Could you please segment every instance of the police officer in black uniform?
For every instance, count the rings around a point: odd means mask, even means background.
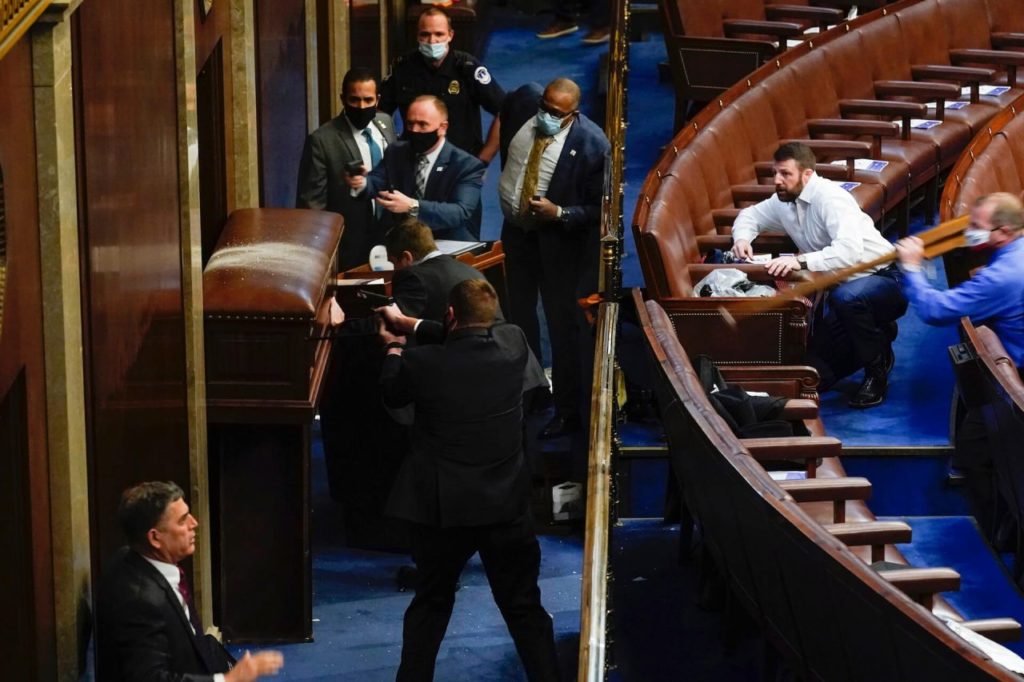
[[[470,54],[449,48],[454,34],[449,16],[441,9],[433,7],[421,13],[418,26],[418,50],[401,56],[394,62],[391,72],[382,84],[380,110],[390,114],[397,108],[401,109],[403,120],[408,106],[419,95],[435,95],[447,105],[449,114],[448,141],[488,163],[498,151],[499,127],[497,115],[500,110],[505,94],[486,67]],[[482,139],[480,107],[495,115],[486,143]]]

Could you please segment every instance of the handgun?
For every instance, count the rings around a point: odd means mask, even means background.
[[[388,306],[396,303],[393,297],[370,290],[364,289],[358,289],[356,292],[356,296],[367,301],[373,308]]]
[[[356,176],[364,174],[363,169],[363,162],[360,160],[352,160],[345,164],[346,173],[351,176]]]

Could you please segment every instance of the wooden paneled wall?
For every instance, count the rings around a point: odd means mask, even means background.
[[[120,491],[139,480],[172,480],[189,489],[182,285],[182,250],[180,226],[174,6],[172,0],[145,3],[132,0],[85,1],[74,14],[80,211],[84,340],[86,351],[93,560],[93,576],[101,576],[103,562],[123,541],[115,518]]]
[[[299,163],[307,129],[307,82],[305,36],[305,0],[255,0],[261,190],[261,205],[265,207],[294,207]]]
[[[45,417],[45,382],[43,360],[42,311],[31,54],[30,41],[21,39],[0,62],[0,170],[2,174],[3,212],[7,260],[2,332],[0,339],[0,536],[5,539],[6,555],[0,565],[0,611],[6,620],[0,646],[4,680],[54,680],[55,642],[51,535],[49,521],[49,477]]]

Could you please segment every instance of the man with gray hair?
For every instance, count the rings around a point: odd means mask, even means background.
[[[144,482],[123,492],[117,514],[129,545],[119,552],[104,575],[98,599],[98,679],[114,682],[157,679],[172,682],[251,682],[263,676],[276,674],[283,664],[283,656],[275,650],[246,655],[236,662],[214,637],[204,633],[181,562],[194,553],[198,522],[190,512],[181,488],[173,482]]]

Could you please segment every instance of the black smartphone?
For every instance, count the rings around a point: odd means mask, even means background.
[[[363,164],[361,160],[354,160],[346,163],[345,168],[348,175],[354,176],[363,175]]]
[[[393,297],[382,294],[370,290],[360,289],[356,293],[357,297],[365,300],[373,307],[381,307],[391,305],[395,303],[395,301]]]

